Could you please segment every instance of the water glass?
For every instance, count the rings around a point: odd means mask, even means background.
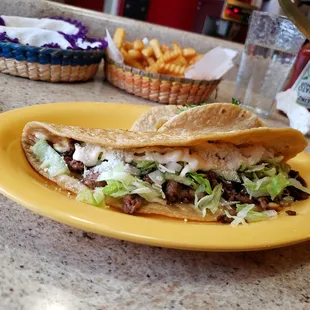
[[[304,36],[292,22],[286,18],[282,16],[273,15],[266,12],[254,11],[251,16],[251,19],[244,50],[242,56],[234,94],[234,98],[240,100],[242,105],[258,114],[267,116],[270,114],[275,96],[283,87],[297,55],[305,40]]]

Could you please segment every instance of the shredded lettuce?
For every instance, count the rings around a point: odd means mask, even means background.
[[[219,207],[219,205],[222,193],[222,186],[223,185],[219,184],[215,186],[211,194],[203,197],[196,203],[195,207],[201,210],[202,212],[203,217],[205,217],[208,209],[212,214],[214,214],[218,211]]]
[[[93,195],[94,199],[97,204],[102,206],[103,205],[105,206],[104,194],[103,189],[102,187],[98,187],[94,189]]]
[[[274,200],[276,196],[278,196],[286,187],[290,185],[290,183],[286,176],[284,174],[280,173],[277,176],[271,177],[269,182],[267,186],[266,187],[267,191],[271,197],[272,200]]]
[[[236,216],[230,215],[228,211],[225,210],[225,213],[228,218],[232,218],[231,226],[235,227],[239,225],[240,224],[245,225],[248,223],[261,221],[265,220],[270,217],[273,217],[277,215],[277,212],[273,210],[269,210],[261,212],[257,212],[252,210],[255,206],[255,204],[237,204],[236,207],[237,214]]]
[[[229,214],[229,212],[225,210],[225,214],[228,218],[232,218],[233,220],[230,225],[233,227],[237,227],[239,224],[246,225],[247,225],[247,222],[245,220],[248,214],[255,206],[255,204],[237,204],[237,214],[236,216]]]
[[[214,170],[220,177],[228,181],[241,182],[240,178],[237,171],[231,170]]]
[[[109,180],[108,182],[107,180],[107,184],[103,189],[103,191],[104,195],[113,197],[117,198],[118,197],[123,197],[128,194],[129,194],[129,190],[119,181],[115,180]]]
[[[280,156],[270,159],[265,160],[265,162],[269,163],[273,165],[280,164],[284,158],[284,156]]]
[[[310,194],[310,190],[302,185],[298,180],[292,178],[288,178],[288,175],[285,173],[279,173],[274,176],[266,176],[260,179],[251,180],[244,175],[242,177],[243,182],[246,189],[249,195],[253,197],[268,196],[273,200],[278,196],[282,194],[286,187],[293,186],[302,191]]]
[[[147,182],[144,181],[125,172],[123,166],[119,165],[112,171],[106,172],[102,172],[97,180],[100,181],[107,181],[107,185],[103,189],[104,195],[114,197],[123,197],[128,194],[137,194],[144,198],[148,201],[153,202],[157,202],[161,200],[165,197],[160,185],[158,186],[153,186]]]
[[[247,223],[262,221],[267,219],[268,218],[272,217],[277,216],[277,212],[273,210],[269,210],[261,212],[257,212],[252,210],[255,206],[254,204],[237,204],[237,217],[241,217],[245,219]]]
[[[98,181],[110,181],[112,180],[121,182],[126,188],[135,181],[136,178],[130,174],[126,172],[125,173],[124,166],[120,164],[121,165],[116,166],[112,171],[105,171],[100,174],[97,180]]]
[[[280,173],[286,176],[288,176],[288,174],[291,168],[288,164],[281,162],[283,160],[283,156],[282,156],[271,159],[266,159],[263,163],[259,163],[255,165],[248,166],[244,163],[241,164],[238,170],[239,174],[245,175],[251,179],[254,178],[262,178],[266,176],[273,177]]]
[[[261,164],[255,165],[248,167],[247,168],[245,171],[245,173],[249,173],[253,172],[260,171],[264,170],[266,167],[267,163],[263,163]]]
[[[249,211],[246,217],[247,222],[251,223],[252,222],[256,222],[266,220],[268,217],[268,215],[263,212]]]
[[[166,197],[160,187],[156,186],[153,186],[147,182],[138,179],[131,185],[135,186],[135,189],[130,192],[133,194],[137,194],[145,199],[150,202],[162,202],[162,199]]]
[[[200,185],[203,185],[204,187],[204,192],[205,192],[210,195],[212,193],[212,189],[209,180],[205,178],[206,177],[202,174],[194,173],[190,172],[186,174],[186,177],[192,178],[194,181]]]
[[[307,188],[302,185],[298,180],[291,178],[287,181],[289,181],[289,185],[292,186],[293,186],[298,189],[310,195],[310,189]]]
[[[87,189],[82,190],[77,196],[76,198],[77,200],[94,206],[98,206],[104,203],[104,195],[101,187],[92,192],[91,190]]]
[[[282,193],[285,188],[290,185],[290,183],[287,178],[284,174],[279,173],[279,174],[273,177],[265,177],[261,179],[251,181],[251,180],[244,176],[242,178],[244,182],[244,185],[249,195],[253,197],[268,196],[270,196],[273,201],[278,195]]]
[[[46,169],[51,177],[54,177],[63,174],[69,174],[69,170],[64,160],[44,139],[40,139],[30,148],[33,152],[38,158],[42,163],[41,168]]]
[[[168,172],[164,174],[165,179],[168,180],[172,180],[179,183],[189,186],[194,187],[192,188],[197,188],[197,186],[195,182],[191,179],[187,177],[183,177],[172,173],[168,173]]]
[[[204,184],[200,184],[202,185],[199,185],[195,192],[194,206],[197,208],[198,208],[199,194],[201,193],[205,193],[206,191],[205,185]]]
[[[156,169],[157,169],[158,164],[154,161],[148,160],[145,160],[141,161],[137,161],[136,163],[136,167],[141,170],[142,174],[146,174],[150,172],[151,170]]]
[[[163,173],[161,171],[157,170],[154,171],[148,174],[148,177],[156,184],[161,185],[165,182],[165,178]]]
[[[235,105],[240,105],[241,103],[241,101],[234,98],[232,98],[232,104]]]
[[[244,185],[249,195],[253,197],[267,196],[269,195],[267,191],[267,186],[270,181],[270,177],[265,177],[261,179],[251,181],[250,179],[245,176],[242,176],[242,179],[244,183],[243,185]]]
[[[273,168],[264,168],[263,172],[265,176],[273,177],[274,176],[277,174],[277,171],[275,167],[271,167]]]

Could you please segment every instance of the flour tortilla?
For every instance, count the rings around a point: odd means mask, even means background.
[[[166,106],[154,107],[147,111],[138,118],[132,126],[131,130],[136,131],[179,131],[177,132],[190,131],[217,132],[222,132],[247,129],[262,127],[266,127],[266,124],[255,115],[249,111],[245,110],[238,106],[230,103],[214,103],[193,108],[189,108],[185,111],[181,112],[182,106]]]
[[[159,130],[162,125],[164,124],[170,119],[177,115],[177,114],[182,106],[171,105],[167,105],[165,106],[156,106],[151,108],[147,111],[141,115],[142,116],[138,118],[133,125],[130,130],[135,131],[150,132]]]
[[[116,149],[138,149],[143,151],[144,148],[149,146],[166,147],[190,147],[196,145],[202,145],[208,141],[227,142],[236,145],[253,144],[260,143],[268,149],[273,148],[276,152],[275,156],[282,155],[287,159],[293,157],[304,149],[307,145],[307,141],[299,131],[289,128],[273,129],[264,127],[228,132],[208,132],[197,134],[193,134],[184,131],[181,135],[176,132],[134,132],[122,130],[81,128],[81,127],[66,126],[36,122],[29,122],[24,128],[21,139],[22,147],[28,160],[33,168],[41,175],[57,184],[63,189],[76,193],[87,187],[70,175],[62,175],[55,177],[50,177],[48,173],[41,168],[41,164],[31,150],[31,146],[35,143],[36,139],[35,134],[41,133],[54,143],[66,138],[71,138],[78,141],[99,145]],[[137,211],[138,214],[154,214],[177,218],[186,218],[190,220],[209,221],[215,221],[217,215],[202,217],[200,211],[195,210],[191,204],[177,204],[172,206],[155,203],[149,203]],[[108,204],[115,207],[121,207],[120,201],[115,199],[109,199]]]

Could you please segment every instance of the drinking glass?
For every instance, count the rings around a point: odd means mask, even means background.
[[[270,14],[266,12],[254,11],[251,16],[249,28],[237,78],[236,89],[235,87],[234,98],[240,100],[242,106],[253,111],[258,114],[267,116],[270,114],[275,96],[280,91],[281,91],[299,51],[305,41],[305,37],[291,21],[284,17]]]

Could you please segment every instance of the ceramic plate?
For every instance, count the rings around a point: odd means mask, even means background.
[[[293,244],[310,239],[310,200],[295,203],[290,209],[295,210],[299,216],[288,216],[282,213],[275,219],[234,228],[228,225],[213,223],[199,223],[155,217],[132,216],[108,209],[103,210],[89,205],[78,202],[38,175],[27,162],[20,145],[20,138],[23,127],[29,121],[37,121],[50,122],[58,124],[103,128],[129,128],[138,116],[148,109],[148,107],[122,104],[80,102],[82,103],[63,103],[39,105],[7,112],[0,115],[0,160],[1,170],[0,189],[1,193],[28,209],[57,221],[88,231],[119,239],[146,244],[173,248],[197,250],[220,251],[239,251],[264,249]],[[301,172],[306,181],[310,184],[310,156],[302,153],[289,162],[293,168]]]

